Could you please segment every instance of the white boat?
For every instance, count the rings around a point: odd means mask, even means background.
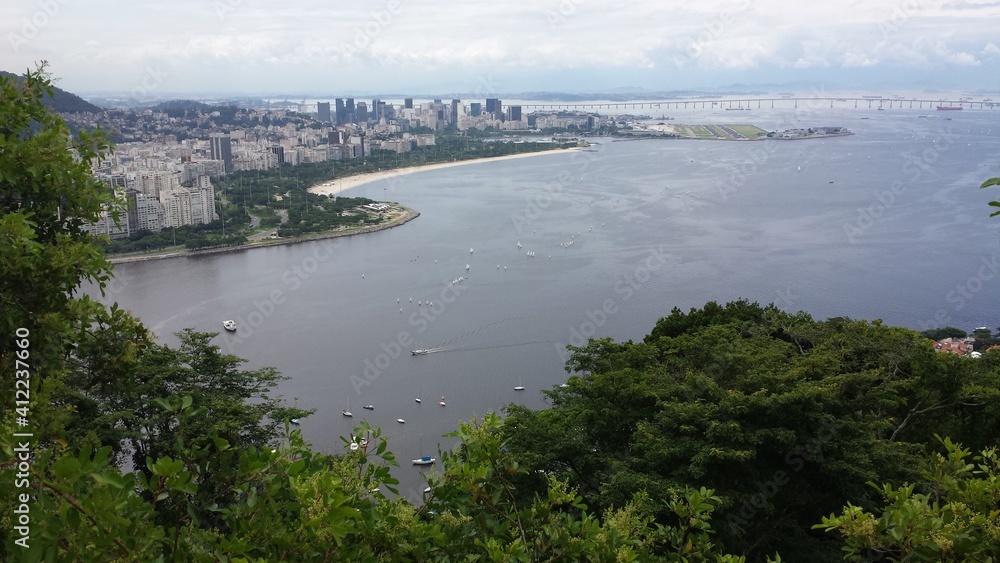
[[[366,404],[368,405],[363,405],[363,407],[362,408],[366,410],[374,410],[374,406],[370,404]]]
[[[300,423],[300,419],[298,418],[292,418],[288,421],[292,424],[295,425],[299,425]]]
[[[405,420],[401,418],[397,418],[396,421],[401,424],[405,423]]]
[[[348,398],[348,407],[343,410],[342,411],[342,415],[346,417],[353,417],[353,413],[350,411],[349,396]]]
[[[416,403],[420,403],[422,402],[420,398],[416,398],[415,401]]]
[[[235,331],[238,329],[234,320],[224,320],[223,323],[224,328],[229,331]]]
[[[443,407],[446,406],[445,400],[445,396],[441,396],[441,400],[439,401],[439,405]]]
[[[525,389],[523,385],[521,380],[521,376],[519,376],[519,384],[516,386],[514,388],[515,391],[522,391]]]
[[[424,456],[417,459],[412,460],[413,465],[430,465],[435,463],[436,459],[432,457],[428,456]]]
[[[428,354],[430,350],[422,349],[416,349],[411,351],[411,355],[415,356]]]

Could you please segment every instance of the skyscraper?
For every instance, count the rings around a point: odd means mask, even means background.
[[[353,98],[346,98],[346,115],[347,123],[356,123],[356,113],[355,102]]]
[[[405,98],[404,101],[404,108],[407,109],[412,109],[413,107],[413,99],[411,98]]]
[[[509,114],[508,118],[512,121],[521,121],[522,115],[522,110],[521,106],[509,106],[508,110]]]
[[[481,115],[482,109],[482,104],[478,102],[474,102],[469,104],[470,108],[470,115],[473,117],[477,117]]]
[[[343,99],[338,98],[336,101],[335,115],[336,119],[336,125],[342,125],[347,123],[347,114],[345,105]]]
[[[331,122],[331,117],[330,102],[318,102],[317,107],[317,120],[324,122]]]
[[[450,122],[453,126],[457,126],[458,122],[458,108],[460,103],[460,99],[451,99],[450,116]]]
[[[226,175],[233,171],[233,164],[231,144],[231,137],[227,134],[216,134],[210,136],[210,155],[212,160],[219,160],[224,162]]]
[[[368,105],[364,102],[357,102],[356,109],[356,115],[358,123],[365,123],[369,120],[368,109]]]

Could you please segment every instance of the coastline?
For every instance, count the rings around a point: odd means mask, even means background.
[[[580,151],[582,147],[565,148],[546,150],[493,157],[462,160],[421,165],[355,175],[334,179],[309,187],[307,192],[319,195],[339,194],[344,191],[364,185],[385,180],[390,182],[396,178],[414,173],[441,169],[487,162],[494,162],[553,154],[562,154],[567,152]]]
[[[267,239],[234,246],[218,247],[199,250],[184,250],[114,257],[107,257],[108,262],[113,265],[181,257],[192,257],[298,243],[324,239],[365,234],[393,228],[404,224],[420,216],[420,212],[404,207],[404,213],[385,224],[347,231],[335,231],[285,239]],[[429,164],[355,175],[328,181],[306,188],[310,193],[325,195],[342,192],[360,186],[384,180],[389,181],[397,177],[419,172],[435,170],[478,163],[500,161],[582,150],[582,146],[500,156]]]
[[[358,235],[381,231],[400,226],[420,216],[419,212],[405,207],[403,214],[393,219],[387,223],[348,231],[334,231],[286,239],[269,239],[240,245],[193,250],[173,251],[156,254],[125,256],[116,258],[112,257],[107,258],[108,262],[114,265],[128,263],[183,257],[191,257],[275,246],[288,245],[324,239],[335,238]]]

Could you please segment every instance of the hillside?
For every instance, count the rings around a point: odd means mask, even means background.
[[[53,87],[53,96],[44,98],[45,105],[55,111],[61,113],[68,113],[91,112],[98,113],[104,110],[96,105],[90,103],[78,96],[57,87]],[[0,71],[0,75],[20,80],[20,75],[4,71]]]

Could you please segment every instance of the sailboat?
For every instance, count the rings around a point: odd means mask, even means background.
[[[522,383],[521,377],[519,374],[519,384],[513,388],[516,391],[522,391],[525,389]]]
[[[353,413],[350,411],[349,396],[348,396],[347,400],[348,404],[347,408],[346,408],[342,411],[342,415],[346,417],[353,417]]]
[[[419,458],[412,460],[413,465],[430,465],[436,462],[436,458],[429,456],[422,456]],[[421,437],[420,445],[420,449],[421,453],[423,452],[422,443],[422,439]]]
[[[440,399],[439,404],[441,407],[445,407],[446,405],[445,400],[445,396],[441,396],[441,401]]]

